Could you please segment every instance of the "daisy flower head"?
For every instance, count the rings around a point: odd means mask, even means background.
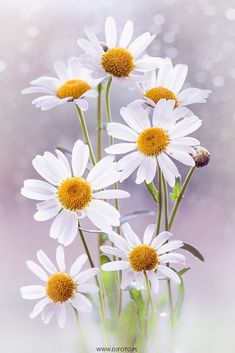
[[[108,134],[126,142],[115,144],[105,149],[108,154],[119,155],[129,153],[118,161],[117,165],[122,172],[120,181],[126,180],[138,167],[137,174],[136,183],[139,184],[145,181],[147,184],[153,181],[158,164],[165,178],[170,186],[174,186],[176,177],[179,177],[179,172],[176,166],[169,156],[186,165],[193,166],[195,162],[192,156],[196,153],[193,147],[199,145],[199,140],[187,136],[196,130],[201,126],[201,120],[190,111],[190,116],[188,116],[188,108],[179,108],[175,109],[175,101],[171,100],[161,99],[154,108],[151,121],[149,118],[150,112],[137,102],[132,103],[125,107],[121,108],[120,112],[123,119],[128,126],[117,123],[109,123],[107,127]],[[187,119],[183,118],[187,113]]]
[[[124,289],[133,284],[139,290],[144,289],[144,279],[146,274],[151,284],[153,292],[158,292],[159,288],[159,274],[172,280],[178,284],[181,282],[180,278],[174,270],[166,266],[167,263],[176,263],[185,264],[185,258],[182,254],[174,253],[173,251],[182,247],[184,242],[177,240],[167,242],[171,238],[172,234],[166,231],[159,233],[155,238],[154,234],[157,226],[153,224],[148,225],[144,233],[143,242],[142,242],[127,222],[122,227],[124,238],[116,233],[111,233],[109,237],[114,246],[101,246],[100,248],[102,252],[108,255],[112,255],[117,256],[120,260],[107,263],[101,266],[103,271],[122,271],[122,281],[121,288]]]
[[[68,64],[67,66],[62,62],[58,61],[54,63],[54,68],[58,78],[45,76],[37,78],[31,82],[31,86],[23,90],[22,94],[38,93],[43,95],[33,100],[32,104],[44,111],[48,110],[62,104],[69,102],[74,102],[80,109],[84,111],[88,109],[88,103],[86,98],[91,97],[97,97],[97,91],[94,89],[100,81],[91,77],[90,71],[82,66],[78,58],[73,57],[68,60]]]
[[[33,179],[25,180],[23,188],[21,190],[21,194],[28,198],[41,201],[37,206],[37,211],[34,215],[34,219],[38,221],[45,221],[55,217],[50,230],[50,236],[65,246],[71,244],[77,233],[79,219],[87,217],[98,229],[106,232],[110,232],[113,226],[119,226],[120,222],[120,214],[113,206],[104,200],[125,198],[131,196],[126,191],[120,190],[102,190],[120,180],[120,174],[117,170],[112,156],[105,157],[92,168],[86,177],[84,176],[87,166],[89,158],[89,148],[79,139],[74,145],[72,152],[72,171],[67,159],[61,151],[56,150],[57,157],[50,152],[46,152],[42,155],[37,155],[32,162],[35,169],[45,181]]]
[[[40,265],[30,260],[26,262],[26,264],[30,271],[40,279],[44,283],[37,285],[32,285],[21,287],[20,291],[23,298],[26,299],[33,300],[40,299],[34,307],[29,316],[32,319],[40,315],[42,320],[45,324],[49,323],[53,316],[56,315],[57,317],[58,326],[62,329],[65,325],[66,317],[66,304],[70,303],[76,310],[84,312],[92,312],[92,305],[89,299],[83,294],[97,293],[99,289],[95,284],[86,283],[100,272],[98,268],[92,268],[82,271],[81,270],[84,265],[87,261],[87,255],[83,254],[78,257],[71,267],[69,272],[66,272],[64,250],[62,246],[58,246],[56,253],[56,266],[41,249],[37,253],[37,258],[40,264]]]
[[[178,64],[174,67],[173,67],[171,59],[167,58],[161,62],[158,73],[156,75],[156,70],[144,73],[145,79],[137,84],[137,90],[144,103],[151,107],[155,107],[160,99],[169,99],[175,101],[175,107],[181,106],[187,106],[194,103],[205,103],[211,92],[210,90],[203,90],[196,88],[187,88],[182,90],[182,88],[186,79],[188,71],[188,65]]]
[[[100,42],[94,32],[87,28],[84,30],[89,40],[83,39],[79,39],[78,44],[85,53],[81,58],[83,65],[92,70],[93,77],[103,79],[106,77],[112,77],[120,81],[124,82],[126,81],[130,86],[133,81],[140,80],[142,75],[135,75],[135,72],[143,72],[155,69],[162,62],[162,58],[156,58],[153,60],[147,56],[140,59],[138,58],[152,42],[156,36],[147,32],[143,33],[133,41],[131,43],[133,31],[133,24],[130,20],[125,24],[120,36],[119,41],[117,39],[117,29],[115,21],[112,17],[107,17],[105,24],[105,42]]]

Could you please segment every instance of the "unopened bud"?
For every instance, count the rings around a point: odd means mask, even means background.
[[[200,146],[198,147],[197,147],[195,156],[193,156],[195,163],[195,164],[197,168],[206,166],[209,163],[210,159],[210,154],[206,148]]]

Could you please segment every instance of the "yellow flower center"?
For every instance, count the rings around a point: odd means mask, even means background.
[[[157,156],[165,150],[169,143],[169,135],[161,128],[155,127],[150,128],[146,129],[142,132],[141,132],[138,138],[137,143],[137,147],[141,153],[145,155],[146,156]]]
[[[71,97],[74,99],[76,99],[80,97],[87,91],[91,89],[91,87],[87,82],[80,80],[68,80],[62,85],[58,88],[57,92],[57,96],[62,99],[67,97]]]
[[[143,244],[144,245],[139,245],[137,246],[130,252],[129,257],[129,262],[133,270],[137,272],[146,271],[148,271],[156,269],[158,265],[158,256],[157,251],[153,248],[147,245]]]
[[[65,179],[60,185],[57,192],[58,198],[63,207],[71,211],[78,211],[84,209],[90,202],[92,198],[92,189],[90,185],[87,181],[82,178],[78,177],[72,177]]]
[[[144,95],[146,97],[150,99],[155,103],[157,103],[160,99],[175,100],[175,106],[176,108],[179,104],[179,102],[175,94],[171,91],[163,87],[159,87],[152,88],[147,91]]]
[[[46,292],[48,297],[54,302],[60,302],[62,303],[67,301],[73,297],[76,293],[77,284],[76,283],[74,279],[69,275],[66,273],[60,272],[55,274],[51,275],[47,282],[46,287]]]
[[[119,77],[128,77],[135,67],[134,58],[130,52],[126,49],[122,48],[111,48],[106,51],[103,55],[101,60],[101,64],[106,72],[114,76]]]

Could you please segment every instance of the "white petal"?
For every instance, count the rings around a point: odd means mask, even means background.
[[[59,150],[56,150],[57,156],[58,156],[58,160],[60,161],[61,168],[63,168],[63,174],[67,176],[67,177],[71,177],[71,171],[70,166],[67,159],[63,153]]]
[[[91,303],[84,295],[77,293],[75,297],[71,299],[71,302],[74,307],[79,311],[84,312],[91,312],[92,310],[92,305]]]
[[[32,319],[39,315],[47,304],[50,302],[48,298],[46,298],[48,297],[44,298],[37,303],[34,307],[32,312],[30,313],[29,317]]]
[[[23,89],[21,92],[21,94],[25,95],[23,94],[39,93],[51,94],[52,93],[51,90],[48,89],[43,87],[30,87]]]
[[[147,55],[145,57],[136,61],[136,66],[134,67],[140,71],[147,72],[152,71],[159,67],[159,66],[163,59],[155,57],[156,60],[149,60]]]
[[[29,260],[25,262],[27,263],[26,264],[30,271],[33,273],[39,278],[43,281],[47,281],[48,277],[46,273],[39,265],[34,262],[30,260]]]
[[[148,273],[148,277],[151,283],[151,287],[153,292],[156,293],[160,292],[159,291],[159,282],[157,274],[153,271],[149,271]]]
[[[101,266],[103,271],[114,271],[123,270],[129,268],[129,263],[126,261],[112,261],[114,262],[110,262],[105,264]]]
[[[144,158],[144,156],[141,156],[138,152],[138,156],[135,156],[135,159],[133,159],[126,165],[121,174],[120,180],[121,182],[129,177],[132,173],[141,163]]]
[[[129,243],[131,247],[134,247],[140,245],[141,243],[140,239],[138,237],[131,227],[128,223],[124,223],[122,226],[122,230],[125,237],[128,243]]]
[[[46,200],[54,198],[56,194],[57,190],[55,187],[48,183],[44,181],[32,179],[29,179],[24,181],[24,186],[21,190],[21,194],[26,197],[31,199],[38,200]]]
[[[150,245],[151,242],[154,235],[154,233],[156,229],[156,225],[154,224],[150,224],[146,227],[143,238],[143,243],[149,245]]]
[[[181,254],[175,253],[171,253],[167,254],[164,254],[159,257],[160,264],[161,263],[170,263],[168,262],[175,263],[180,263],[184,265],[185,263],[185,256]]]
[[[87,40],[85,39],[78,39],[77,43],[79,46],[85,53],[90,55],[98,60],[102,57],[101,56],[99,52],[95,46]]]
[[[43,250],[39,250],[37,253],[37,256],[38,260],[45,269],[51,274],[56,273],[57,271],[56,267],[54,265],[47,255],[45,254]]]
[[[80,284],[78,288],[78,292],[83,293],[96,293],[100,290],[99,289],[96,285],[90,284],[86,284],[86,283],[84,284]]]
[[[118,257],[122,259],[124,258],[125,260],[127,257],[127,256],[125,252],[115,247],[109,246],[100,246],[100,250],[105,254],[114,256]]]
[[[86,254],[83,254],[79,256],[75,261],[71,267],[70,271],[70,275],[72,276],[76,276],[80,271],[84,265],[87,261],[88,258]]]
[[[50,303],[46,305],[46,306],[41,313],[41,318],[44,323],[44,324],[48,324],[57,310],[57,305],[54,304],[54,303]]]
[[[26,299],[30,299],[34,300],[35,299],[39,299],[45,297],[46,294],[45,287],[40,285],[32,285],[30,286],[25,286],[20,288],[20,293],[21,291],[22,298]]]
[[[174,92],[176,94],[178,94],[182,87],[185,81],[188,71],[188,66],[186,65],[179,64],[175,66],[172,73],[171,79],[169,83],[168,88]]]
[[[60,183],[60,176],[56,174],[56,171],[51,169],[51,167],[48,163],[43,156],[38,155],[33,159],[32,163],[36,171],[45,179],[52,184],[58,186]]]
[[[82,142],[84,141],[78,140],[74,145],[72,153],[72,165],[74,176],[82,176],[87,166],[87,165],[89,158],[89,147]]]
[[[88,103],[85,99],[81,98],[83,99],[78,98],[80,99],[76,99],[75,102],[78,107],[83,111],[87,111],[88,109]]]
[[[130,42],[132,37],[133,31],[133,22],[131,21],[127,21],[122,31],[119,42],[119,47],[126,48]]]
[[[121,289],[126,289],[126,287],[130,286],[132,282],[134,279],[134,274],[132,270],[128,269],[122,271],[122,278]]]
[[[135,148],[136,150],[136,143],[118,143],[120,144],[115,144],[110,146],[106,148],[105,147],[105,152],[109,154],[115,154],[113,155],[123,154],[134,150]]]
[[[132,248],[130,244],[124,238],[118,234],[114,232],[113,232],[109,234],[109,238],[112,243],[118,248],[126,253],[127,252],[129,252]]]
[[[37,208],[38,210],[34,215],[34,219],[38,221],[44,221],[48,220],[52,218],[60,212],[61,207],[58,202],[57,199],[50,199],[37,204]]]
[[[64,63],[62,62],[56,61],[54,64],[54,68],[57,74],[61,81],[65,82],[65,81],[69,80],[69,74],[67,69]]]
[[[59,268],[60,271],[63,272],[65,271],[65,260],[64,249],[61,245],[57,247],[56,254],[56,258],[57,264]]]
[[[105,25],[105,33],[106,43],[109,48],[112,48],[116,46],[117,35],[117,31],[115,22],[113,18],[112,17],[108,17],[106,20]]]
[[[106,218],[108,223],[111,225],[115,226],[119,226],[120,222],[119,220],[120,218],[120,214],[116,208],[108,203],[102,200],[95,200],[93,199],[90,204],[90,205],[87,210],[87,214],[89,218],[89,214],[88,209],[92,208],[93,211],[95,209]]]
[[[162,171],[165,178],[169,184],[169,185],[173,187],[175,183],[175,177],[176,179],[179,175],[179,173],[177,168],[175,165],[166,154],[162,153],[157,158],[159,165]]]
[[[181,280],[177,273],[168,267],[164,266],[160,266],[159,264],[158,268],[159,272],[160,272],[178,284],[182,283],[181,282]]]
[[[52,92],[56,92],[57,88],[62,84],[61,80],[60,80],[56,78],[47,76],[42,76],[44,77],[40,77],[32,81],[31,82],[32,85],[37,86],[44,87],[52,91]]]
[[[184,244],[182,241],[176,240],[175,241],[171,241],[166,244],[165,244],[160,247],[159,247],[157,251],[159,255],[181,248]]]
[[[164,243],[172,237],[172,234],[171,233],[167,231],[162,231],[164,232],[159,233],[152,242],[151,245],[151,247],[155,247],[153,248],[157,249]]]
[[[131,53],[136,57],[140,55],[151,43],[154,40],[155,36],[156,35],[152,35],[152,37],[149,32],[145,32],[134,40],[128,48]]]
[[[135,120],[135,124],[139,126],[141,130],[141,131],[150,127],[150,121],[148,117],[148,115],[146,111],[143,107],[139,102],[132,102],[134,103],[130,103],[127,107],[129,116],[131,116],[131,120]]]
[[[77,233],[77,218],[75,213],[67,211],[68,210],[63,210],[58,214],[53,223],[50,230],[50,236],[55,239],[58,239],[59,243],[60,243],[66,246],[72,243]]]
[[[144,274],[141,272],[136,272],[135,274],[136,284],[136,288],[137,290],[141,290],[143,288],[144,282]]]
[[[75,278],[78,284],[79,285],[83,283],[88,281],[94,277],[98,274],[99,270],[98,268],[90,268],[86,270],[79,273]]]
[[[186,165],[190,166],[194,166],[195,164],[195,162],[193,158],[187,153],[183,151],[178,151],[174,150],[174,151],[172,150],[169,154],[175,159]]]
[[[117,199],[126,198],[130,197],[130,194],[128,192],[121,190],[106,190],[104,191],[100,191],[93,194],[93,198],[98,199]]]
[[[111,172],[114,170],[114,166],[113,162],[114,158],[113,156],[107,156],[103,158],[92,168],[87,177],[87,181],[92,184],[92,183],[97,181],[97,179],[101,178],[103,174],[107,174],[107,170],[109,174]]]
[[[153,180],[156,174],[157,162],[155,157],[147,157],[146,159],[145,157],[139,168],[137,172],[137,174],[136,183],[139,184],[143,182],[145,180],[147,184],[151,183]]]
[[[170,131],[169,132],[171,139],[174,139],[182,137],[188,135],[196,130],[201,126],[202,122],[202,121],[195,116],[193,116],[176,123],[176,124],[174,128]]]
[[[107,130],[108,134],[118,139],[130,142],[136,142],[137,138],[138,138],[138,134],[130,128],[122,124],[118,123],[109,123],[107,126]]]
[[[64,328],[66,319],[66,314],[65,305],[63,304],[59,304],[57,307],[57,321],[58,325],[60,328]]]
[[[173,70],[172,62],[171,61],[169,58],[166,58],[165,61],[160,67],[157,78],[157,86],[159,86],[167,88],[171,78]]]
[[[98,52],[100,52],[101,56],[104,53],[103,48],[101,46],[100,42],[97,37],[95,33],[91,30],[89,28],[85,28],[85,32],[88,38],[96,48]]]
[[[135,160],[140,160],[139,164],[140,164],[143,158],[140,157],[142,156],[139,151],[137,151],[129,154],[120,159],[117,163],[117,168],[118,170],[122,170],[126,168],[130,163]]]
[[[146,128],[148,128],[150,123],[144,124],[143,124],[142,120],[142,116],[145,116],[145,119],[143,120],[147,121],[146,118],[147,115],[144,109],[142,107],[142,112],[141,114],[137,114],[133,113],[133,109],[130,109],[130,105],[126,106],[128,107],[123,107],[120,109],[120,113],[125,122],[136,132],[140,133]],[[140,107],[140,103],[135,103],[136,106],[138,104]]]
[[[190,104],[199,103],[206,103],[207,98],[208,98],[211,93],[211,91],[209,90],[203,90],[195,88],[188,88],[179,93],[178,98],[180,102],[181,106],[185,106]]]

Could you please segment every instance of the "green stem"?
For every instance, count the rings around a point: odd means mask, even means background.
[[[165,230],[169,231],[168,230],[168,190],[165,178],[164,177],[163,175],[162,179],[163,177],[163,182],[164,198],[164,205],[165,205],[164,210],[165,212],[164,211],[165,219]]]
[[[156,234],[158,235],[160,231],[161,225],[162,208],[162,173],[160,168],[158,165],[158,181],[159,185],[158,183],[159,193],[159,207],[158,211],[157,226]]]
[[[102,90],[102,83],[99,83],[97,90],[98,88],[97,106],[97,160],[99,161],[102,157],[102,113],[101,108]]]
[[[110,103],[110,90],[112,81],[112,77],[110,77],[107,84],[106,89],[105,96],[106,106],[107,122],[108,123],[112,122],[111,112]],[[113,145],[114,141],[113,137],[111,136],[109,136],[110,145]]]
[[[93,164],[94,166],[96,163],[96,161],[92,146],[89,135],[85,119],[83,114],[80,108],[76,105],[77,112],[80,120],[81,126],[83,133],[84,139],[89,148],[90,152],[90,157]]]
[[[146,282],[147,290],[149,301],[151,308],[155,315],[156,317],[156,312],[154,308],[153,299],[152,300],[151,290],[148,278],[146,272],[144,272],[144,274]]]
[[[79,351],[81,349],[82,352],[86,353],[88,352],[86,343],[83,335],[81,326],[78,312],[76,308],[74,307],[73,307],[75,314],[77,322],[79,333],[79,340],[81,341],[82,347],[79,347]]]
[[[185,192],[191,178],[196,168],[196,165],[189,170],[189,171],[186,177],[179,195],[177,200],[174,206],[169,222],[169,230],[171,229],[173,222],[177,212],[179,206]]]
[[[96,283],[99,288],[99,293],[100,311],[101,323],[104,341],[106,345],[107,344],[107,340],[105,326],[105,307],[102,291],[103,293],[101,282],[100,284],[99,279],[97,275],[96,274],[95,279]],[[88,257],[89,262],[91,267],[94,268],[95,266],[93,261],[88,247],[82,230],[80,228],[80,223],[79,226],[78,230],[84,247],[86,253]]]

